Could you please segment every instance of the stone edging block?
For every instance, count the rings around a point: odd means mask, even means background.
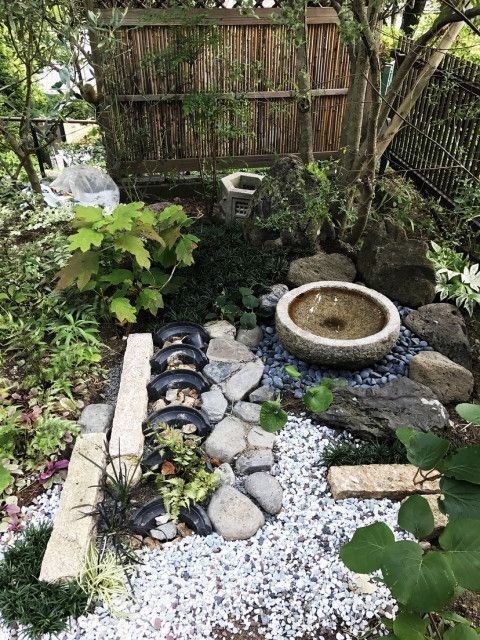
[[[347,466],[331,466],[328,472],[327,478],[333,498],[337,500],[351,497],[381,499],[381,498],[400,499],[412,494],[438,494],[440,490],[438,480],[425,482],[421,484],[414,484],[414,477],[417,471],[417,467],[407,464],[373,464],[369,465]]]
[[[101,485],[106,462],[106,436],[102,433],[80,434],[76,441],[69,464],[68,475],[62,490],[59,509],[55,518],[53,529],[43,560],[40,575],[40,580],[51,582],[60,582],[75,578],[79,575],[90,543],[95,534],[96,520],[94,516],[88,514],[101,499]]]

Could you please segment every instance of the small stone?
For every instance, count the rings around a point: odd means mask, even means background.
[[[167,404],[163,398],[161,398],[152,403],[152,407],[153,411],[158,411],[166,407],[168,405]]]
[[[267,432],[259,426],[255,426],[249,431],[247,439],[248,446],[253,449],[272,449],[275,441],[275,434]]]
[[[239,342],[251,349],[257,347],[263,339],[263,332],[261,327],[257,326],[251,329],[247,329],[239,328],[236,339]]]
[[[156,525],[163,525],[167,523],[172,519],[170,514],[166,513],[167,514],[164,514],[155,518],[155,521]]]
[[[213,496],[208,507],[208,515],[217,533],[228,540],[243,540],[252,537],[265,522],[263,515],[256,505],[247,497],[231,486],[226,485],[221,487],[217,491]]]
[[[172,522],[167,522],[167,523],[157,527],[149,532],[151,537],[162,542],[171,541],[177,537],[177,529],[176,525]]]
[[[264,369],[264,365],[259,359],[254,362],[249,362],[243,366],[240,370],[231,377],[225,385],[225,394],[228,400],[232,402],[236,402],[243,399],[248,394],[257,387],[262,377]]]
[[[195,434],[197,431],[197,427],[192,423],[188,423],[183,425],[181,430],[183,434],[190,435]]]
[[[177,528],[178,532],[182,538],[184,538],[189,537],[193,535],[193,531],[184,523],[181,522],[177,523]]]
[[[370,595],[374,593],[377,589],[376,585],[371,582],[370,581],[367,575],[359,574],[353,574],[352,579],[348,586],[350,591],[360,594],[365,595]]]
[[[138,535],[130,535],[128,539],[131,548],[135,550],[140,549],[143,543],[143,539],[142,536]]]
[[[264,315],[269,316],[274,315],[276,306],[281,297],[289,290],[287,285],[283,284],[276,284],[271,287],[269,292],[261,296],[260,295],[260,300],[259,309]]]
[[[222,462],[229,462],[246,448],[247,444],[246,435],[246,428],[243,422],[237,418],[232,416],[228,416],[218,423],[211,434],[209,435],[204,444],[207,455],[213,458],[216,458]]]
[[[112,423],[114,412],[114,408],[108,404],[100,403],[87,405],[83,410],[78,422],[82,433],[108,433]]]
[[[242,420],[246,422],[258,423],[260,416],[261,406],[258,404],[248,402],[240,401],[235,404],[233,408],[233,415],[237,416]]]
[[[409,377],[416,382],[425,385],[430,388],[442,403],[447,404],[464,402],[468,401],[473,391],[474,383],[473,375],[469,370],[437,352],[433,351],[423,351],[413,357],[410,362]]]
[[[149,550],[153,550],[157,549],[161,547],[161,545],[160,541],[147,536],[143,541],[144,545],[148,547]]]
[[[204,327],[211,339],[220,338],[226,338],[235,339],[236,329],[234,325],[225,320],[214,320],[204,325]]]
[[[201,394],[202,408],[208,416],[211,421],[215,423],[223,419],[228,405],[227,401],[222,392],[218,388],[214,388],[209,391]]]
[[[256,501],[263,510],[272,515],[279,513],[282,507],[283,490],[278,480],[268,473],[262,472],[256,472],[248,476],[245,481],[245,489],[250,496]]]
[[[259,450],[254,450],[248,451],[239,456],[236,462],[236,469],[239,474],[244,475],[248,475],[252,473],[263,471],[269,471],[274,463],[273,453],[267,449],[261,449]]]
[[[250,402],[255,403],[261,404],[267,401],[273,400],[275,396],[275,391],[271,386],[267,385],[263,385],[258,388],[250,393],[249,398]]]
[[[236,482],[236,478],[233,470],[230,464],[224,463],[215,468],[214,472],[219,478],[220,482],[220,486],[226,485],[234,486]]]
[[[173,403],[178,401],[179,389],[167,389],[165,396],[165,400],[170,403]]]

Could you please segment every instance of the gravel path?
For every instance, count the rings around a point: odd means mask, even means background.
[[[357,527],[381,519],[394,527],[399,505],[386,500],[362,500],[352,499],[336,502],[330,497],[325,479],[326,469],[319,464],[322,450],[331,440],[342,436],[303,417],[290,417],[289,422],[278,438],[274,471],[284,488],[284,508],[278,517],[274,517],[249,541],[228,542],[215,535],[204,538],[195,536],[164,545],[161,549],[142,553],[143,565],[138,567],[133,578],[134,598],[118,604],[118,615],[111,615],[101,607],[74,622],[70,632],[61,636],[62,640],[86,639],[93,640],[181,640],[204,640],[234,637],[274,640],[297,639],[341,640],[357,637],[375,621],[382,612],[392,616],[393,607],[387,591],[381,584],[367,581],[348,572],[338,558],[338,546],[350,538]],[[57,501],[59,496],[54,492],[52,500]]]

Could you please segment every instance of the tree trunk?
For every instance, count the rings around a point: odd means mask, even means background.
[[[409,37],[413,35],[426,6],[426,0],[411,0],[406,6],[403,13],[401,29],[405,35]]]
[[[32,189],[35,193],[42,194],[41,184],[31,158],[31,155],[26,151],[23,148],[12,133],[8,129],[8,125],[3,125],[0,121],[0,134],[2,134],[7,144],[17,157],[25,170]]]
[[[296,71],[297,97],[297,115],[299,130],[299,151],[301,159],[305,165],[314,162],[313,145],[312,115],[311,112],[311,84],[308,61],[307,38],[306,11],[306,4],[302,1],[298,13],[298,25],[295,29],[296,53]]]

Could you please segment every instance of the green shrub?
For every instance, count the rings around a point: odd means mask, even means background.
[[[193,223],[180,206],[173,205],[160,212],[155,212],[147,208],[140,201],[127,204],[120,204],[110,213],[99,207],[75,206],[75,218],[73,223],[77,230],[69,239],[69,249],[74,252],[66,264],[58,273],[58,289],[63,290],[75,283],[80,291],[95,292],[102,305],[121,323],[135,323],[139,310],[148,310],[154,317],[163,305],[163,293],[167,293],[174,285],[173,275],[178,267],[193,265],[192,253],[200,239],[183,231]]]
[[[77,617],[86,611],[88,597],[76,581],[62,584],[54,584],[38,580],[43,558],[51,532],[51,525],[44,524],[27,528],[23,536],[7,549],[0,563],[0,614],[6,624],[20,624],[28,638],[35,639],[41,638],[43,634],[57,634],[67,629],[70,616]]]

